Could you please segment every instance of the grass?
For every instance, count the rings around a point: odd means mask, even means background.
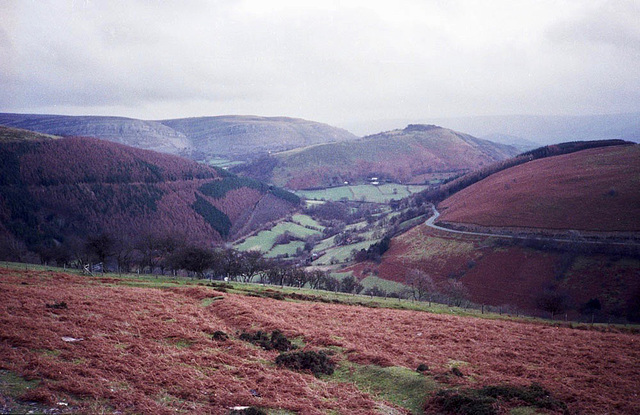
[[[385,368],[373,365],[361,365],[344,361],[336,370],[330,378],[335,381],[353,383],[361,390],[368,393],[381,400],[385,400],[408,410],[415,414],[422,414],[424,405],[428,394],[438,389],[438,384],[434,380],[408,368],[395,366]]]
[[[361,280],[360,284],[366,288],[364,289],[376,287],[389,293],[401,293],[409,288],[404,284],[396,282],[383,279],[373,275],[370,275]]]
[[[331,263],[332,259],[338,262],[347,262],[351,257],[352,251],[354,250],[358,251],[362,249],[366,249],[378,241],[376,240],[372,240],[368,241],[365,241],[349,245],[333,247],[326,250],[324,255],[312,263],[315,265],[328,265]]]
[[[294,192],[299,196],[313,200],[325,200],[338,201],[343,199],[379,203],[387,203],[393,199],[399,200],[410,195],[421,191],[427,188],[427,186],[415,185],[385,184],[375,186],[366,184],[364,185],[345,186],[316,190],[303,190]]]
[[[289,222],[281,222],[269,230],[261,231],[256,235],[248,238],[243,242],[235,246],[236,249],[243,251],[258,250],[264,253],[269,253],[274,247],[277,237],[285,232],[289,232],[295,236],[303,239],[310,235],[319,234],[319,230],[307,228],[297,223]],[[297,247],[291,251],[291,247],[290,247],[281,253],[287,253],[294,254]],[[270,256],[275,256],[278,254],[274,254]]]
[[[321,225],[315,220],[311,217],[307,215],[301,214],[296,214],[292,216],[292,221],[300,225],[305,227],[309,227],[322,231],[325,227]]]
[[[368,307],[419,311],[437,314],[447,314],[461,316],[471,316],[484,319],[534,322],[547,325],[580,328],[592,327],[606,329],[610,327],[615,327],[621,330],[629,330],[633,332],[640,330],[640,326],[636,325],[597,324],[593,325],[584,323],[570,323],[539,318],[487,312],[482,313],[476,309],[456,307],[437,303],[419,302],[410,300],[393,298],[371,297],[364,295],[357,295],[304,288],[284,287],[254,283],[247,283],[233,282],[228,284],[227,292],[236,294],[251,295],[262,295],[268,290],[286,294],[294,293],[303,294],[321,301]],[[185,286],[210,286],[215,290],[215,284],[208,281],[167,275],[156,275],[128,273],[119,274],[115,273],[106,273],[86,277],[90,280],[96,279],[95,283],[100,283],[96,278],[109,278],[114,279],[108,284],[134,287],[164,289]],[[49,278],[48,271],[63,272],[78,275],[82,274],[80,270],[72,269],[65,270],[56,267],[21,263],[0,262],[0,267],[19,270],[30,270],[43,271],[39,278]]]
[[[14,398],[18,398],[27,391],[36,387],[40,381],[36,380],[26,380],[22,377],[18,376],[11,372],[6,370],[0,370],[0,395],[5,396],[9,396]]]
[[[274,258],[280,255],[295,256],[296,252],[300,249],[304,249],[305,242],[301,241],[293,241],[287,244],[279,245],[275,246],[265,254],[265,257],[270,258]]]

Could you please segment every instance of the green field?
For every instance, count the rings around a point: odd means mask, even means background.
[[[314,219],[307,215],[301,214],[296,214],[292,216],[292,221],[302,226],[319,230],[323,230],[325,227],[321,225],[316,221]]]
[[[330,265],[332,259],[340,263],[347,262],[351,257],[352,251],[354,250],[358,251],[362,249],[366,249],[379,240],[369,240],[349,245],[341,246],[330,248],[326,250],[324,255],[313,262],[313,265]]]
[[[235,246],[235,248],[242,251],[256,250],[268,254],[274,246],[277,237],[287,231],[296,236],[303,239],[311,235],[320,234],[320,230],[310,229],[293,222],[282,222],[273,227],[272,229],[259,232],[257,235],[249,237],[243,242]],[[290,248],[285,252],[282,253],[288,253]],[[295,249],[293,249],[293,253],[295,253]]]
[[[427,188],[427,186],[415,185],[388,184],[376,185],[371,185],[367,184],[365,185],[344,186],[317,190],[303,190],[294,192],[299,196],[307,199],[316,200],[323,200],[338,201],[343,199],[379,203],[387,203],[393,199],[399,200],[410,195],[421,191]]]
[[[270,258],[274,258],[280,256],[278,255],[283,255],[294,256],[298,249],[303,249],[305,244],[303,241],[293,241],[289,243],[282,245],[277,245],[275,246],[265,254],[265,257]]]
[[[206,164],[217,167],[223,168],[238,165],[244,164],[243,162],[239,161],[234,161],[227,159],[219,157],[211,157],[206,160],[205,163]]]

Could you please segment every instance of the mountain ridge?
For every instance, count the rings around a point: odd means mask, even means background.
[[[355,140],[315,145],[277,153],[246,166],[239,166],[235,171],[292,189],[299,189],[340,185],[346,182],[370,181],[371,177],[397,182],[425,182],[431,174],[444,172],[451,174],[476,168],[515,155],[518,151],[512,147],[498,144],[434,125],[420,125],[412,124],[403,129],[399,129],[368,136]]]

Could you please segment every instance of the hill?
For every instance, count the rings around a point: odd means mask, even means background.
[[[267,117],[231,115],[227,116],[205,117],[165,120],[159,122],[189,137],[193,151],[191,157],[198,160],[205,160],[208,155],[220,155],[228,157],[242,157],[253,154],[280,151],[322,143],[355,140],[357,137],[345,130],[316,122],[293,118],[283,117]]]
[[[28,248],[54,244],[103,233],[108,233],[124,241],[138,240],[142,235],[181,235],[195,242],[208,243],[241,235],[285,214],[294,207],[297,198],[293,195],[251,180],[238,178],[226,172],[174,156],[130,147],[93,138],[64,138],[56,140],[35,141],[25,140],[0,143],[0,229],[17,240],[25,242]]]
[[[432,277],[438,291],[447,291],[453,283],[462,284],[467,299],[477,303],[520,309],[532,313],[549,313],[550,306],[546,301],[556,301],[556,313],[561,310],[576,318],[590,317],[637,321],[640,310],[640,289],[637,233],[640,228],[640,146],[622,143],[533,160],[497,172],[459,191],[439,204],[438,209],[443,212],[438,223],[451,228],[492,233],[505,233],[516,238],[496,238],[484,235],[456,234],[430,228],[423,224],[395,237],[379,265],[356,266],[352,269],[362,278],[373,272],[381,278],[406,283],[413,269],[419,269]],[[534,152],[552,151],[555,148],[543,148]],[[597,305],[597,311],[588,305]]]
[[[356,140],[318,145],[279,153],[270,158],[262,159],[248,166],[242,166],[237,170],[252,177],[257,177],[291,189],[300,189],[340,185],[346,182],[368,181],[371,177],[398,182],[424,182],[437,173],[445,173],[449,174],[475,169],[514,155],[518,152],[512,147],[498,144],[432,125],[410,125],[403,130],[395,130],[366,137]]]
[[[121,117],[95,116],[74,116],[0,113],[0,125],[60,136],[74,136],[93,137],[141,148],[172,154],[180,155],[200,161],[206,161],[217,156],[232,158],[242,158],[252,155],[335,141],[352,140],[358,138],[345,130],[316,122],[299,119],[282,117],[232,116],[202,117],[156,121],[141,120]]]
[[[635,232],[640,231],[640,156],[640,145],[623,145],[585,150],[574,153],[531,161],[496,173],[458,192],[439,204],[442,215],[439,221],[494,227],[569,229],[584,231],[622,231]]]
[[[11,386],[0,390],[0,405],[4,412],[77,413],[143,413],[166,414],[178,412],[230,414],[235,406],[253,407],[253,413],[347,414],[532,413],[630,414],[640,412],[640,402],[632,397],[637,390],[638,335],[612,329],[599,331],[585,326],[581,330],[544,324],[468,317],[383,308],[372,302],[370,307],[265,298],[261,294],[280,294],[239,284],[209,287],[165,279],[84,278],[60,272],[4,270],[0,268],[0,379]],[[299,369],[314,361],[317,369],[327,369],[324,374]],[[277,329],[281,352],[268,347]],[[298,360],[298,371],[285,364],[297,356],[314,356]],[[286,353],[288,339],[298,348]]]
[[[92,116],[73,116],[30,114],[14,114],[0,113],[0,125],[60,136],[71,136],[94,137],[139,148],[152,150],[172,154],[179,154],[188,150],[191,144],[185,135],[154,121],[146,121],[122,117]]]
[[[436,124],[460,131],[464,131],[475,136],[512,145],[529,144],[525,141],[533,142],[537,146],[570,141],[620,139],[636,142],[640,142],[640,113],[622,113],[620,114],[585,115],[572,116],[556,115],[507,115],[456,117],[415,119],[381,119],[364,123],[360,122],[347,124],[345,127],[358,134],[364,134],[387,129],[394,125],[402,125],[410,122]]]
[[[13,128],[0,125],[0,143],[10,142],[17,141],[39,141],[60,138],[56,136],[45,134],[35,132],[21,129]]]

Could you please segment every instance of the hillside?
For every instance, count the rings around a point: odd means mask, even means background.
[[[303,146],[336,141],[352,140],[358,138],[345,130],[316,122],[284,117],[230,116],[202,117],[156,121],[141,120],[121,117],[95,116],[72,116],[29,114],[16,114],[0,113],[0,125],[60,136],[74,136],[93,137],[141,148],[172,154],[180,155],[200,161],[206,161],[217,156],[232,158],[240,158],[272,151],[280,151]]]
[[[231,408],[239,406],[255,407],[253,413],[350,414],[523,413],[631,414],[640,411],[640,401],[632,398],[637,390],[638,335],[611,330],[575,329],[542,324],[458,316],[406,310],[263,298],[259,290],[245,285],[207,287],[178,281],[149,279],[85,278],[60,272],[4,270],[0,269],[0,382],[12,387],[0,389],[0,407],[7,413],[41,412],[46,413],[143,413],[166,414],[178,412],[232,414]],[[315,352],[327,373],[315,376],[308,370],[291,370],[284,363],[298,351]],[[283,338],[291,339],[298,349],[282,352],[247,342],[259,329],[268,339],[274,330],[280,330],[280,351],[289,348]],[[279,294],[272,290],[262,294]]]
[[[575,153],[536,160],[501,171],[462,190],[440,203],[439,208],[443,213],[439,221],[491,227],[537,228],[589,231],[640,231],[640,145],[627,145],[579,151]]]
[[[39,141],[60,138],[52,135],[38,133],[36,132],[20,129],[8,127],[0,125],[0,143],[10,142],[17,141]]]
[[[185,135],[156,122],[120,117],[94,116],[74,116],[27,114],[14,114],[0,113],[0,125],[60,136],[71,136],[94,137],[139,148],[146,149],[172,154],[179,154],[189,149],[191,144]]]
[[[192,242],[211,243],[246,233],[289,212],[296,202],[295,196],[250,180],[237,178],[225,172],[174,156],[130,147],[92,138],[64,138],[56,140],[4,142],[0,146],[0,230],[32,248],[43,245],[55,244],[105,232],[124,241],[134,241],[145,235],[170,235],[188,237]]]
[[[438,291],[446,291],[453,282],[460,283],[467,291],[466,298],[476,303],[522,310],[543,315],[549,311],[544,298],[558,300],[557,308],[575,318],[585,318],[589,313],[589,300],[598,305],[597,316],[607,319],[629,319],[637,321],[640,310],[640,261],[636,236],[640,226],[640,146],[622,142],[622,144],[584,150],[530,161],[497,172],[459,191],[437,205],[441,215],[437,223],[454,228],[493,233],[505,232],[520,238],[493,238],[488,236],[455,234],[429,228],[425,223],[394,238],[381,263],[361,265],[352,268],[361,278],[373,273],[385,279],[406,283],[412,269],[422,270],[433,278]],[[554,148],[542,148],[535,152],[558,150]],[[632,239],[615,240],[611,238],[628,236]],[[547,235],[539,241],[533,234]]]
[[[518,151],[511,147],[494,143],[450,130],[431,125],[410,125],[402,130],[396,130],[365,137],[358,140],[312,146],[280,153],[269,159],[262,159],[253,164],[238,170],[253,177],[259,177],[278,185],[293,189],[299,189],[340,185],[345,181],[352,182],[367,180],[372,177],[399,182],[425,182],[435,173],[450,173],[471,170],[515,155]]]
[[[348,141],[358,138],[345,130],[316,122],[293,118],[283,117],[231,116],[202,117],[168,120],[164,120],[159,122],[189,137],[193,151],[192,158],[197,159],[204,159],[213,154],[231,157],[240,157],[252,154],[280,151],[322,143]]]

